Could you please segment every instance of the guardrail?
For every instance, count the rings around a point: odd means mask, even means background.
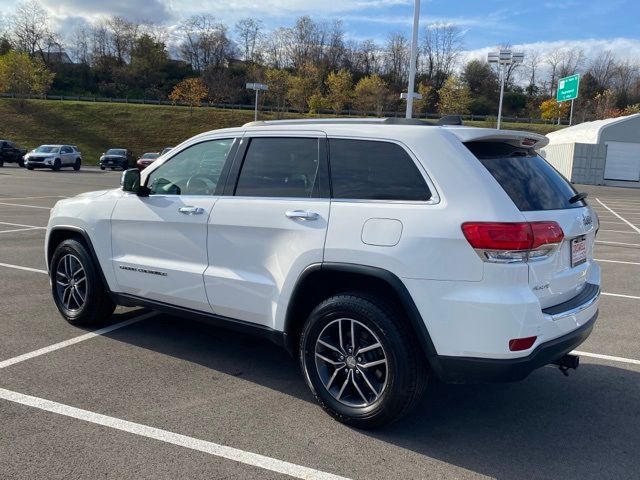
[[[9,93],[0,93],[0,98],[22,98],[32,100],[65,101],[104,103],[116,103],[172,106],[179,107],[190,107],[187,102],[173,102],[169,100],[138,98],[120,98],[89,96],[50,95],[34,95],[20,96]],[[380,116],[376,111],[367,111],[349,109],[341,111],[341,115],[352,116],[388,117],[403,118],[405,113],[404,109],[393,111],[383,111]],[[250,104],[216,103],[201,102],[200,107],[239,110],[254,110],[254,105]],[[548,124],[555,124],[557,121],[528,117],[516,117],[502,116],[502,122]],[[260,106],[260,111],[275,114],[281,113],[296,114],[309,114],[308,110],[303,111],[289,107],[281,109],[271,105]],[[470,115],[462,115],[463,120],[476,121],[491,121],[496,122],[496,116],[490,115]],[[434,119],[439,119],[442,115],[436,113],[414,114],[415,118]],[[320,109],[316,114],[325,115],[334,115],[334,110]],[[568,125],[568,120],[561,120],[561,125]]]

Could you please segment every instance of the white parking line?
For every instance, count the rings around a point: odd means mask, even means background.
[[[602,292],[601,295],[608,296],[624,298],[638,300],[640,300],[640,296],[636,296],[620,294],[610,293]]]
[[[347,478],[258,454],[204,440],[141,424],[81,409],[60,403],[0,388],[0,398],[11,402],[118,430],[170,444],[209,454],[216,457],[222,458],[300,479],[317,480],[348,480]]]
[[[618,214],[610,208],[597,198],[595,199],[604,207],[612,213],[617,217],[639,233],[640,233],[640,228],[637,227],[633,224]]]
[[[0,222],[0,225],[14,226],[19,227],[23,227],[37,229],[41,229],[46,230],[47,227],[36,226],[23,224],[10,223],[6,222]]]
[[[0,231],[0,234],[7,233],[13,233],[20,232],[37,230],[37,228],[19,228],[21,229],[4,230]]]
[[[2,263],[0,263],[0,267],[10,268],[15,269],[21,270],[38,273],[47,274],[48,276],[48,272],[45,270],[38,269],[27,267],[10,264]]]
[[[0,200],[6,201],[23,200],[37,199],[56,198],[69,198],[65,196],[56,195],[58,196],[40,196],[20,197],[16,197],[8,198],[0,197]]]
[[[621,357],[606,355],[593,353],[578,351],[574,351],[571,353],[578,355],[595,358],[613,361],[631,364],[640,365],[640,360],[638,360]]]
[[[149,312],[137,317],[93,331],[55,344],[5,360],[0,362],[0,369],[52,352],[105,334],[113,331],[147,319],[158,314],[157,312]]]
[[[30,205],[18,204],[10,203],[0,202],[0,205],[9,206],[23,207],[27,208],[31,208],[42,209],[51,210],[51,208],[49,207],[36,206]]]
[[[640,247],[640,244],[630,243],[619,242],[609,241],[595,241],[596,244],[613,245],[629,246],[636,247]]]
[[[601,232],[609,232],[627,234],[631,234],[636,235],[637,233],[633,231],[625,231],[615,230],[603,229],[598,230]]]
[[[640,263],[638,262],[619,261],[617,260],[597,259],[593,259],[599,262],[615,263],[622,264],[636,265],[640,265]]]

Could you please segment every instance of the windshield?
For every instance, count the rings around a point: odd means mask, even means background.
[[[158,158],[159,154],[157,153],[144,153],[141,158],[146,159],[153,159]]]
[[[59,147],[43,145],[35,149],[36,154],[37,153],[57,153]]]
[[[124,156],[126,155],[126,151],[123,149],[110,149],[105,153],[108,155]]]

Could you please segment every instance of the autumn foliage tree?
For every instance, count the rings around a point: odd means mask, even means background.
[[[442,115],[458,114],[461,115],[469,113],[469,107],[471,100],[470,92],[468,87],[462,83],[458,77],[451,75],[445,82],[443,86],[439,91],[438,112]]]
[[[196,78],[187,78],[176,85],[168,97],[174,104],[178,102],[186,103],[192,112],[194,106],[200,106],[201,102],[207,97],[208,91],[201,77]]]
[[[374,111],[378,116],[382,116],[387,99],[390,93],[389,88],[385,81],[378,74],[363,77],[356,85],[355,90],[354,104],[358,109],[366,111]]]
[[[25,99],[30,95],[44,95],[49,89],[55,75],[49,71],[40,58],[32,58],[26,53],[14,51],[10,51],[4,55],[0,56],[0,92],[15,94],[20,100],[20,108],[23,109],[25,105]]]
[[[331,71],[326,80],[326,85],[328,90],[327,95],[327,102],[336,115],[339,115],[350,101],[353,94],[353,82],[351,73],[345,69],[343,69],[336,73]]]
[[[551,120],[558,119],[566,117],[569,111],[569,102],[558,102],[554,99],[549,99],[542,102],[540,106],[540,113],[542,118],[546,120]]]

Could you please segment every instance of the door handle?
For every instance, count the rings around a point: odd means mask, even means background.
[[[286,217],[291,219],[310,220],[316,220],[319,218],[319,214],[315,212],[310,211],[298,210],[290,210],[285,213]]]
[[[205,213],[205,209],[200,207],[190,206],[185,206],[187,207],[183,207],[179,208],[179,212],[186,215],[200,215]]]

